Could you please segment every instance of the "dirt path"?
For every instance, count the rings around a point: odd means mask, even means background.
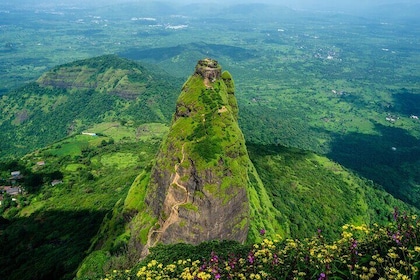
[[[177,215],[179,214],[178,210],[179,206],[188,202],[188,192],[187,188],[183,185],[180,184],[180,176],[178,172],[179,164],[180,166],[183,162],[185,158],[184,148],[184,144],[182,147],[182,158],[180,163],[176,165],[175,164],[175,168],[176,172],[173,180],[171,184],[171,186],[175,184],[177,186],[182,189],[185,193],[185,195],[184,200],[176,202],[172,207],[170,216],[165,221],[162,227],[159,231],[155,231],[158,232],[165,232],[169,226],[173,224],[177,221],[179,216]],[[160,238],[156,239],[159,240]]]
[[[143,253],[148,254],[149,248],[155,245],[160,241],[161,236],[170,226],[178,221],[179,217],[179,206],[187,203],[189,195],[188,191],[186,187],[180,183],[180,176],[178,172],[179,167],[185,159],[184,144],[182,146],[182,157],[181,162],[175,165],[175,175],[172,181],[170,186],[175,185],[180,188],[185,192],[185,198],[181,201],[175,201],[175,204],[171,208],[171,212],[168,218],[164,222],[159,230],[150,230],[148,235],[148,239],[144,249],[143,248]],[[157,234],[154,239],[152,236]]]

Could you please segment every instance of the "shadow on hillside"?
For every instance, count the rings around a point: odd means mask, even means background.
[[[341,172],[340,168],[326,162],[321,158],[315,157],[313,152],[275,145],[268,145],[248,144],[247,146],[250,157],[269,196],[272,204],[281,214],[274,217],[282,224],[286,224],[292,237],[307,238],[313,237],[321,228],[323,237],[327,240],[333,240],[340,237],[341,232],[341,225],[348,223],[354,223],[356,217],[361,220],[383,224],[389,222],[391,207],[397,206],[404,210],[408,208],[392,199],[385,191],[379,191],[371,181],[358,179],[351,173]],[[370,205],[367,209],[360,207],[366,203]]]
[[[390,108],[390,111],[394,113],[401,114],[408,116],[412,115],[416,115],[420,114],[420,94],[415,94],[411,93],[406,89],[404,88],[400,90],[395,94],[393,94],[394,103],[395,105],[394,106]]]
[[[91,239],[95,236],[106,213],[103,211],[92,212],[83,210],[84,211],[40,211],[35,213],[28,217],[19,218],[11,221],[4,220],[0,220],[0,279],[5,280],[46,279],[73,279],[75,271],[85,256],[86,251],[89,249]]]
[[[336,136],[331,145],[331,151],[328,155],[328,157],[348,168],[352,169],[357,172],[362,176],[382,185],[387,191],[396,197],[413,205],[420,208],[420,196],[413,190],[413,184],[420,184],[419,167],[420,169],[420,145],[419,140],[408,134],[405,130],[398,128],[385,126],[377,124],[375,129],[380,135],[369,135],[354,133],[340,136]]]
[[[250,153],[251,154],[255,154],[262,157],[265,156],[270,156],[282,154],[282,156],[289,156],[294,159],[297,160],[303,160],[307,158],[308,156],[312,154],[312,152],[297,148],[292,147],[288,147],[280,145],[274,144],[265,145],[256,143],[247,143],[247,148]]]

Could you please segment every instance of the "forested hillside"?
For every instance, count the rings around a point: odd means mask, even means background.
[[[0,129],[4,140],[0,144],[0,155],[4,157],[20,156],[25,153],[52,143],[72,134],[79,133],[96,123],[116,121],[125,124],[137,126],[144,123],[153,122],[169,123],[174,106],[175,93],[178,89],[179,81],[157,71],[153,72],[134,62],[109,55],[79,61],[56,67],[44,74],[36,81],[12,91],[0,97],[0,106],[2,110],[2,116],[0,120]]]

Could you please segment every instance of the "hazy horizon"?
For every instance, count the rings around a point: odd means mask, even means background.
[[[22,5],[45,6],[61,6],[65,5],[81,7],[103,6],[108,5],[115,5],[123,3],[159,3],[159,2],[176,4],[180,5],[196,3],[206,5],[213,5],[211,4],[230,6],[228,5],[243,4],[260,3],[278,5],[283,5],[294,9],[317,10],[326,10],[346,12],[347,11],[365,11],[381,5],[410,4],[419,4],[417,0],[405,0],[401,1],[389,0],[381,0],[359,1],[358,2],[347,0],[338,2],[334,0],[295,0],[244,0],[246,1],[236,0],[227,1],[219,0],[208,0],[204,2],[196,0],[149,0],[145,1],[137,0],[93,0],[88,2],[83,0],[62,0],[58,1],[48,0],[21,0],[19,1],[6,1],[0,4],[0,6],[18,7]]]

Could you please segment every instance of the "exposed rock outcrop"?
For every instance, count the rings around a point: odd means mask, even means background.
[[[220,65],[215,60],[205,59],[199,61],[194,73],[185,84],[177,103],[177,107],[169,133],[161,147],[152,170],[145,201],[148,208],[157,221],[149,230],[147,243],[143,247],[143,255],[147,253],[149,247],[161,242],[166,244],[180,242],[194,244],[215,239],[227,239],[242,242],[246,240],[250,221],[249,204],[247,192],[249,159],[245,146],[244,138],[237,122],[237,104],[234,95],[233,80],[229,73],[222,73]]]
[[[195,73],[201,76],[205,79],[207,79],[212,82],[216,81],[215,80],[220,78],[222,73],[222,69],[216,60],[211,60],[213,59],[205,58],[207,59],[199,60],[198,62],[195,69]]]

